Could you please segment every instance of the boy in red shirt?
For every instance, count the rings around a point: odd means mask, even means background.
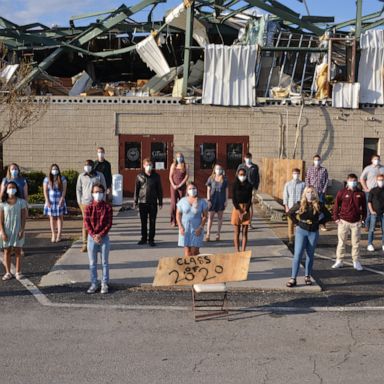
[[[105,187],[101,184],[95,184],[92,188],[92,203],[85,208],[84,219],[84,224],[88,232],[88,253],[90,270],[91,284],[90,288],[86,292],[90,294],[95,293],[98,287],[97,278],[97,255],[100,251],[102,262],[102,275],[101,293],[104,294],[108,293],[109,273],[109,257],[110,245],[108,233],[112,225],[112,207],[105,202]]]

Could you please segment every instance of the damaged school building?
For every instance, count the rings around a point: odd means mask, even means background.
[[[186,0],[172,10],[162,0],[144,0],[130,7],[122,5],[118,9],[70,18],[68,27],[48,27],[39,23],[19,25],[0,17],[0,42],[3,51],[0,76],[3,83],[12,82],[14,87],[28,86],[37,103],[42,99],[49,104],[46,113],[34,124],[12,134],[3,144],[3,163],[17,162],[23,169],[48,171],[50,164],[58,163],[62,169],[82,170],[84,160],[95,157],[95,148],[103,145],[114,172],[124,175],[124,195],[131,197],[135,178],[144,157],[151,157],[162,178],[165,194],[169,194],[168,173],[175,151],[183,151],[190,168],[190,176],[203,187],[215,161],[222,164],[231,180],[245,153],[250,151],[258,164],[262,158],[299,159],[311,163],[313,154],[320,154],[330,174],[330,194],[339,188],[347,173],[354,172],[359,174],[373,153],[382,151],[384,108],[384,32],[380,27],[384,22],[383,3],[377,0],[377,13],[362,15],[362,0],[356,0],[356,18],[339,23],[327,16],[302,15],[275,0]],[[24,78],[17,77],[18,65],[25,59],[34,67]],[[159,5],[167,10],[159,21],[153,15]],[[143,10],[148,10],[147,20],[138,20],[137,13]],[[92,19],[88,26],[79,26],[80,21]]]

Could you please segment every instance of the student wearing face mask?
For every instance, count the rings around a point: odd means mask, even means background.
[[[220,240],[221,229],[223,221],[223,217],[224,211],[227,205],[228,197],[228,183],[227,178],[224,174],[224,169],[220,164],[216,164],[213,170],[212,174],[208,179],[206,183],[207,189],[208,213],[207,233],[204,241],[210,241],[210,235],[214,218],[215,212],[218,217],[218,227],[216,236],[215,240],[218,241]]]
[[[380,160],[380,156],[376,154],[371,157],[371,165],[366,166],[363,171],[360,177],[360,182],[365,193],[367,204],[367,215],[365,221],[365,230],[369,232],[371,214],[368,208],[368,199],[370,190],[377,186],[377,176],[384,173],[384,166],[381,165]]]
[[[245,168],[240,168],[237,172],[236,179],[233,184],[232,199],[234,208],[233,209],[231,217],[231,223],[234,227],[234,245],[237,252],[246,250],[248,235],[248,227],[250,223],[253,185],[248,180]],[[240,249],[240,232],[242,235],[242,243]]]
[[[171,226],[175,227],[177,226],[176,217],[176,205],[179,200],[185,195],[186,189],[186,184],[189,177],[188,171],[188,167],[186,163],[183,155],[181,152],[177,152],[174,160],[171,166],[169,176],[170,186],[171,208]]]
[[[177,212],[176,216],[179,229],[179,235],[178,244],[180,247],[184,247],[184,256],[194,256],[199,254],[202,244],[204,236],[204,228],[207,217],[208,205],[206,201],[198,197],[198,192],[196,184],[193,182],[189,182],[187,186],[187,195],[178,202],[177,207]]]
[[[20,197],[28,202],[28,186],[27,181],[22,175],[19,167],[16,163],[12,163],[7,167],[7,170],[6,177],[2,180],[0,192],[1,197],[4,194],[7,184],[12,181],[15,182],[18,187]]]
[[[96,292],[98,288],[97,271],[97,254],[101,253],[102,273],[101,293],[104,294],[108,293],[109,275],[109,257],[110,245],[108,233],[112,225],[112,219],[113,213],[110,204],[105,202],[105,186],[97,183],[92,186],[92,202],[85,208],[84,223],[88,233],[88,237],[87,241],[88,245],[88,251],[91,285],[87,291],[87,293],[92,294]]]
[[[107,191],[106,189],[106,199],[107,201],[111,200],[112,186],[112,175],[111,166],[110,162],[105,159],[105,151],[103,147],[98,147],[97,150],[97,159],[94,163],[94,170],[99,172],[103,174],[105,179]]]
[[[139,208],[141,223],[141,239],[138,243],[138,245],[144,245],[148,242],[151,247],[156,245],[154,241],[155,237],[157,212],[158,207],[162,209],[163,197],[162,186],[160,176],[153,169],[153,164],[149,158],[145,158],[143,161],[143,171],[137,175],[136,180],[134,198],[134,202]],[[148,217],[149,219],[149,235],[148,232]]]
[[[51,242],[60,242],[61,238],[63,223],[63,215],[67,213],[67,209],[65,199],[67,187],[67,181],[65,177],[61,175],[60,169],[57,164],[52,164],[50,168],[49,175],[43,180],[43,191],[45,199],[44,212],[45,215],[49,216],[52,237],[51,238]]]
[[[253,196],[252,201],[254,200],[256,192],[257,192],[259,185],[260,181],[259,170],[258,166],[254,163],[252,161],[252,154],[247,152],[244,158],[244,162],[238,166],[237,171],[238,172],[241,168],[245,169],[247,178],[249,183],[252,185],[253,191]],[[253,207],[251,203],[250,214],[251,214],[249,226],[253,228],[252,224],[251,224],[253,213]]]
[[[91,160],[86,160],[84,164],[84,172],[79,175],[77,181],[76,190],[77,202],[81,210],[84,220],[84,213],[86,206],[92,203],[92,188],[94,184],[102,184],[106,190],[106,184],[105,179],[103,174],[95,170],[94,169],[94,162]],[[82,238],[83,245],[82,248],[82,252],[87,252],[87,232],[83,219]]]
[[[359,271],[363,270],[359,259],[360,257],[360,248],[361,226],[366,217],[366,199],[364,194],[361,190],[357,189],[357,176],[354,174],[349,174],[347,180],[347,185],[337,193],[333,209],[333,218],[338,226],[338,243],[336,253],[336,261],[332,266],[333,269],[343,267],[343,260],[345,256],[346,243],[349,233],[351,236],[353,268]]]
[[[19,280],[23,278],[21,270],[21,263],[22,249],[25,239],[25,233],[24,235],[27,213],[27,202],[23,199],[19,197],[19,191],[18,186],[14,181],[9,181],[1,197],[0,212],[0,226],[1,236],[0,247],[4,249],[4,258],[3,262],[5,270],[5,274],[2,278],[3,281],[9,280],[14,277],[11,273],[11,253],[14,252],[16,259],[16,272],[15,277]]]
[[[384,252],[384,174],[379,174],[376,178],[377,182],[377,186],[371,189],[369,193],[368,202],[368,210],[371,216],[370,219],[370,226],[368,236],[368,245],[367,250],[371,252],[375,251],[373,244],[374,234],[377,220],[381,225],[381,230],[382,234],[381,238],[382,242],[382,249]]]
[[[292,171],[292,179],[285,184],[283,194],[283,202],[285,209],[286,214],[296,203],[300,201],[305,187],[305,183],[300,180],[300,169],[294,168]],[[288,241],[291,246],[294,240],[294,229],[295,225],[289,215],[287,215],[288,229]]]
[[[297,277],[299,270],[302,257],[306,251],[305,274],[304,281],[306,285],[312,285],[312,281],[311,277],[313,266],[314,256],[319,234],[319,225],[330,219],[330,214],[319,200],[316,190],[312,187],[306,187],[303,192],[300,201],[294,204],[288,211],[288,215],[296,226],[295,235],[295,241],[294,256],[292,262],[292,268],[291,277],[285,286],[292,287],[297,286]]]
[[[313,157],[313,165],[308,168],[306,174],[305,181],[305,185],[314,187],[319,197],[320,202],[324,204],[325,202],[325,198],[329,180],[328,172],[326,168],[321,165],[321,158],[318,154]],[[325,231],[327,230],[325,224],[319,227],[321,230]]]

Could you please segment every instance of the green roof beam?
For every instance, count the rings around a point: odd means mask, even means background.
[[[324,35],[324,30],[321,28],[311,23],[302,20],[296,16],[291,13],[287,12],[282,9],[266,4],[265,0],[245,0],[250,4],[279,17],[283,20],[289,21],[303,29],[307,30],[319,36]]]

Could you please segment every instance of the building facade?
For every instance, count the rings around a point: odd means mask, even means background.
[[[182,151],[189,166],[190,177],[203,185],[215,162],[221,163],[230,177],[234,177],[235,169],[246,152],[251,152],[258,163],[264,157],[277,158],[280,154],[291,159],[296,142],[296,158],[311,163],[314,154],[320,154],[329,172],[331,181],[329,193],[333,193],[338,189],[348,173],[353,172],[359,174],[373,152],[381,152],[381,140],[384,134],[384,108],[365,106],[358,110],[344,110],[318,105],[306,105],[303,109],[298,133],[297,128],[301,107],[289,105],[263,105],[253,108],[221,107],[181,104],[179,99],[165,98],[90,97],[60,97],[52,96],[47,112],[37,124],[13,134],[3,145],[3,163],[17,162],[23,170],[39,170],[47,172],[52,163],[58,163],[62,170],[71,169],[81,171],[85,160],[95,158],[97,146],[103,146],[106,151],[106,157],[112,164],[113,173],[121,173],[124,178],[124,195],[132,195],[134,179],[144,157],[151,157],[164,182],[164,191],[168,194],[168,173],[175,151]]]

